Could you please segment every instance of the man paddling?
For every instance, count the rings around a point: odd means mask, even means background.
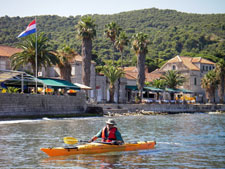
[[[114,144],[123,144],[124,142],[122,138],[121,134],[115,126],[116,124],[114,120],[112,119],[108,119],[108,121],[106,121],[106,123],[107,125],[102,129],[93,137],[92,138],[89,142],[92,142],[99,138],[102,138],[102,142],[108,142]]]

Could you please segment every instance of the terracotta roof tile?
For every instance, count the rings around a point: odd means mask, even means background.
[[[82,56],[78,54],[76,56],[75,54],[75,59],[72,60],[71,63],[76,62],[74,61],[81,62],[82,62]],[[95,64],[94,60],[93,62],[92,60],[91,63]]]
[[[181,58],[183,63],[188,69],[193,70],[198,70],[196,71],[200,70],[197,66],[193,64],[192,59],[191,57],[179,57]]]
[[[128,79],[132,80],[132,79],[136,80],[137,78],[137,74],[133,74],[133,75],[125,73],[125,75],[124,75],[126,79]]]
[[[124,67],[124,71],[127,72],[137,72],[137,67],[133,66],[134,67]]]
[[[124,67],[125,76],[124,74],[125,78],[130,79],[137,79],[138,71],[137,73],[137,68],[135,67]]]
[[[159,69],[156,69],[156,70],[147,74],[146,75],[146,81],[151,82],[156,79],[159,79],[163,74],[159,72]]]
[[[13,54],[18,53],[23,51],[23,50],[18,48],[2,45],[0,45],[0,56],[11,57]]]
[[[201,61],[201,57],[194,57],[193,59],[192,57],[192,62],[196,63],[194,62],[200,62]]]
[[[212,64],[214,64],[212,65],[216,64],[206,59],[199,57],[189,57],[181,56],[177,56],[171,59],[166,63],[162,66],[162,67],[168,63],[175,63],[182,62],[188,69],[193,70],[198,70],[198,71],[200,70],[194,63]]]
[[[193,58],[192,61],[193,62],[199,62],[205,64],[213,64],[214,66],[215,63],[208,60],[200,57],[195,57],[197,58]],[[196,59],[196,60],[195,61],[195,59]]]
[[[125,78],[129,79],[133,79],[136,80],[138,75],[138,72],[136,67],[126,67],[124,68],[125,74]],[[145,76],[146,77],[145,81],[154,81],[152,80],[157,79],[161,77],[162,75],[162,73],[159,73],[158,69],[150,73],[147,73],[146,71]]]

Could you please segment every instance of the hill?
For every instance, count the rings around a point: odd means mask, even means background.
[[[149,48],[149,52],[147,55],[146,63],[151,71],[164,63],[164,61],[170,59],[176,55],[199,56],[209,59],[215,62],[220,58],[225,58],[225,14],[193,14],[178,12],[174,10],[161,10],[154,8],[148,9],[138,10],[109,15],[93,15],[93,17],[96,21],[97,29],[97,36],[93,43],[93,51],[97,56],[95,59],[98,65],[103,63],[103,61],[112,58],[113,50],[111,42],[104,35],[104,26],[110,22],[114,21],[125,31],[130,38],[135,33],[142,31],[147,34],[148,34],[150,43]],[[81,16],[62,17],[54,15],[45,15],[41,16],[37,16],[37,26],[38,32],[44,32],[49,39],[53,49],[61,48],[65,44],[69,45],[80,53],[81,49],[81,42],[76,37],[75,27]],[[20,41],[16,37],[25,29],[28,24],[35,17],[26,17],[22,18],[18,17],[10,17],[6,16],[0,18],[0,44],[14,46]],[[129,45],[125,50],[126,65],[136,65],[135,55]],[[117,51],[115,59],[120,60],[120,55]]]

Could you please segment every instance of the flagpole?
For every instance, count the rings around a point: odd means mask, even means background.
[[[38,72],[37,67],[37,23],[36,16],[35,16],[36,30],[35,43],[35,63],[36,67],[35,65],[36,69],[36,73],[35,71],[36,75],[36,84],[35,86],[36,90],[36,94],[38,92],[37,87],[37,76]]]

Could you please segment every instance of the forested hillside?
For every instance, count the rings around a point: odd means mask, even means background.
[[[105,25],[113,21],[117,23],[127,34],[130,39],[133,34],[141,31],[147,34],[150,42],[146,62],[150,70],[153,70],[164,63],[167,60],[177,55],[194,56],[199,56],[207,58],[215,62],[220,58],[225,58],[225,14],[209,14],[205,15],[184,13],[173,10],[161,10],[154,8],[146,9],[120,13],[112,15],[93,15],[94,19],[96,20],[97,36],[93,42],[93,53],[98,56],[94,58],[98,65],[103,63],[104,60],[111,59],[114,51],[112,44],[108,38],[104,34]],[[65,44],[70,46],[80,53],[81,49],[81,42],[76,36],[75,26],[79,20],[81,16],[75,16],[65,17],[45,15],[46,16],[37,16],[37,28],[38,32],[44,32],[49,39],[53,49],[60,49]],[[6,16],[0,18],[0,44],[15,46],[21,39],[16,38],[35,17],[27,17],[23,18],[17,17],[10,17]],[[125,48],[125,65],[135,65],[136,62],[134,53],[129,46]],[[115,55],[117,60],[120,60],[120,54],[118,50]]]

